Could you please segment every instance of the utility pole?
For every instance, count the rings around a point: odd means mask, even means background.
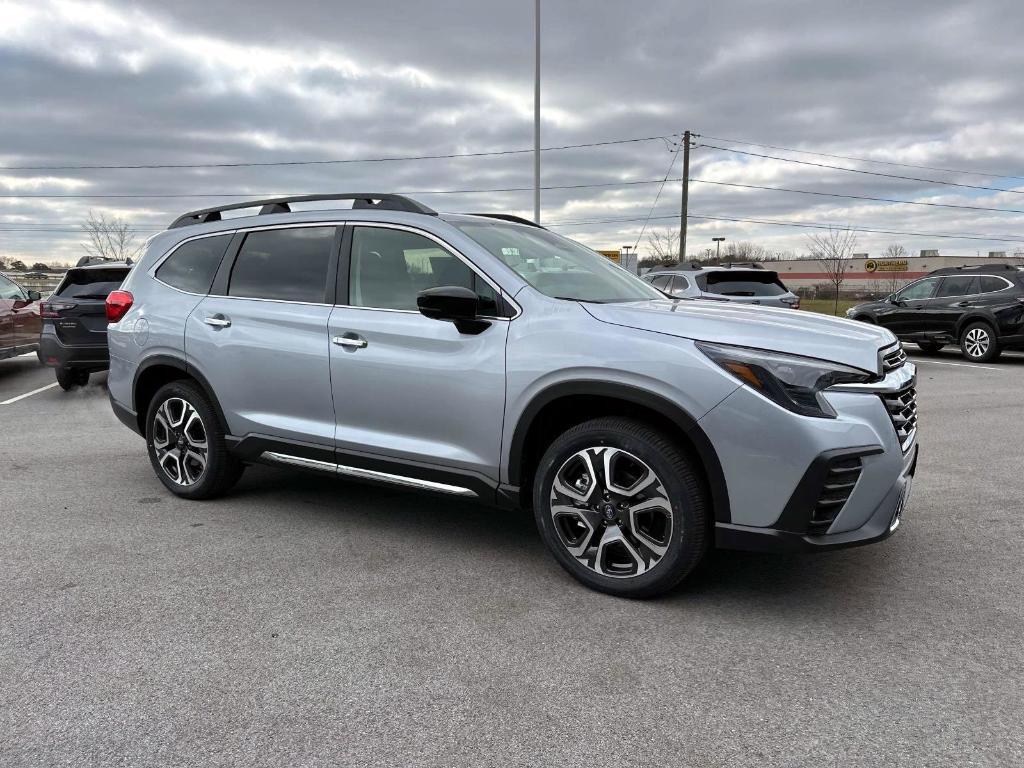
[[[690,152],[690,140],[691,134],[689,130],[685,130],[683,137],[683,165],[682,188],[680,223],[680,230],[679,261],[681,265],[685,262],[686,256],[687,222],[688,212],[688,190],[689,174]]]
[[[541,31],[540,12],[540,0],[535,0],[535,77],[534,100],[534,221],[539,224],[541,220],[540,207],[540,69],[541,65],[540,48],[540,35]]]

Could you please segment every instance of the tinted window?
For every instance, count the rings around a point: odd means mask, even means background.
[[[20,287],[4,277],[0,276],[0,299],[20,299],[25,297],[21,290]]]
[[[974,276],[949,276],[944,279],[941,284],[936,295],[938,297],[948,297],[969,295],[978,293],[978,278]]]
[[[732,296],[776,296],[786,293],[786,289],[779,280],[777,275],[772,272],[735,272],[721,271],[708,273],[705,278],[706,282],[706,292],[719,295]]]
[[[157,270],[156,277],[166,284],[187,292],[203,294],[208,293],[219,265],[232,236],[228,234],[196,239],[185,243],[175,250],[172,254]]]
[[[673,279],[670,291],[673,295],[680,295],[688,289],[689,285],[688,279],[680,275],[675,275]]]
[[[298,227],[252,232],[246,236],[233,267],[229,283],[228,294],[233,296],[318,303],[325,302],[328,269],[335,232],[335,227]]]
[[[931,298],[939,282],[940,278],[928,278],[915,283],[908,287],[898,294],[899,300],[918,300]]]
[[[417,310],[417,293],[428,288],[444,286],[461,286],[475,291],[480,298],[480,314],[494,314],[497,310],[495,291],[459,258],[424,236],[401,230],[357,226],[353,234],[350,276],[349,301],[350,305],[390,309]]]
[[[540,228],[499,222],[475,222],[455,225],[463,232],[509,266],[538,291],[554,298],[602,303],[658,299],[664,297],[653,286],[585,246]]]
[[[984,293],[999,291],[1004,289],[1007,287],[1007,283],[1003,279],[993,276],[982,276],[979,278],[980,284],[979,292]]]
[[[670,275],[660,275],[649,280],[650,283],[660,290],[667,291],[671,277]]]
[[[103,300],[113,291],[118,289],[128,273],[129,269],[100,269],[80,270],[72,269],[67,274],[56,295],[69,298]]]

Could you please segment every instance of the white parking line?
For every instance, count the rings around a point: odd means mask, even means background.
[[[0,405],[9,405],[24,399],[58,386],[57,381],[29,392],[9,399],[4,401],[0,401]]]
[[[1000,371],[1005,371],[1005,368],[974,364],[958,363],[932,360],[923,358],[913,357],[912,360],[917,364],[931,364],[973,368]]]

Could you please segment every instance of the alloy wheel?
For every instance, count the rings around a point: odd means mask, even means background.
[[[989,334],[982,328],[976,327],[969,330],[965,338],[965,347],[969,356],[974,357],[983,357],[988,350],[990,345],[990,339]]]
[[[152,443],[159,466],[168,478],[178,485],[191,487],[201,480],[207,468],[209,446],[206,428],[195,407],[182,398],[169,398],[161,404],[154,415]]]
[[[672,506],[662,481],[648,465],[633,454],[618,448],[599,446],[577,451],[564,462],[555,474],[550,493],[550,512],[558,538],[573,558],[591,570],[604,576],[623,578],[638,576],[656,567],[668,551],[673,529]]]

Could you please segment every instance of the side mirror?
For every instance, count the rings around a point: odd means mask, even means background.
[[[33,290],[28,290],[28,298],[29,302],[36,302],[41,300],[42,296],[40,292]]]
[[[461,333],[474,334],[479,333],[491,325],[485,321],[478,319],[479,298],[475,292],[467,288],[458,286],[441,286],[421,291],[417,296],[417,305],[421,314],[431,319],[453,322]]]

